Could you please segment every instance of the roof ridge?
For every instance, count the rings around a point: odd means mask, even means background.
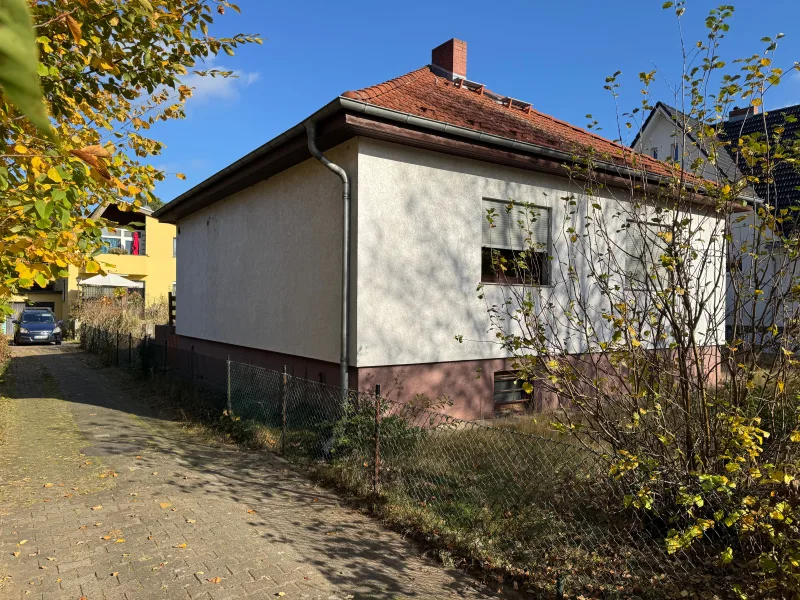
[[[368,100],[382,95],[412,82],[430,70],[430,65],[425,66],[400,76],[372,86],[356,90],[345,91],[341,96],[348,98],[360,100]]]

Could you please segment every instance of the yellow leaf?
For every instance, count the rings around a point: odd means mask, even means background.
[[[21,279],[33,279],[33,273],[28,265],[23,262],[16,262],[15,269]]]
[[[222,578],[218,577],[214,577],[212,578],[208,578],[207,581],[214,584],[218,584],[222,582]]]
[[[18,557],[20,554],[20,552],[19,551],[16,551],[12,552],[12,554],[14,557]]]
[[[183,549],[187,548],[187,544],[186,543],[183,543],[173,546],[174,548]]]
[[[17,543],[18,547],[26,544],[28,540],[26,539],[24,539]]]
[[[81,39],[82,39],[81,24],[75,19],[70,15],[66,15],[65,19],[68,27],[72,36],[76,43],[80,43]]]
[[[124,543],[126,540],[123,538],[119,538],[115,540],[115,543]]]
[[[49,488],[51,488],[55,485],[52,483],[47,483],[42,487]]]
[[[177,178],[181,180],[185,180],[186,178],[185,174],[181,173],[177,173],[176,176]]]
[[[63,181],[62,177],[60,175],[56,169],[55,167],[51,167],[48,171],[47,174],[48,178],[57,183],[59,183]]]
[[[100,271],[100,266],[97,262],[93,260],[88,260],[84,268],[87,273],[96,273]]]
[[[164,509],[168,508],[172,506],[170,502],[164,502],[160,503],[160,508]]]
[[[93,507],[90,509],[94,511],[101,510],[103,508],[102,505],[98,505]]]

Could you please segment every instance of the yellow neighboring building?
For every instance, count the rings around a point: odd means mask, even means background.
[[[106,273],[102,275],[87,273],[73,266],[69,266],[69,276],[52,283],[45,288],[33,288],[23,295],[12,298],[12,306],[16,314],[26,306],[50,307],[58,320],[67,320],[70,316],[70,308],[82,297],[94,297],[114,294],[119,287],[144,295],[146,304],[162,298],[166,301],[169,292],[173,292],[176,279],[175,239],[176,235],[175,225],[160,222],[151,216],[153,211],[147,207],[135,212],[122,212],[114,206],[97,209],[93,217],[101,217],[113,223],[130,228],[104,229],[102,238],[107,251],[97,257]],[[11,316],[5,322],[5,333],[11,334]]]

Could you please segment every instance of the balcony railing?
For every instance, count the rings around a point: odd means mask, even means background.
[[[120,230],[120,235],[103,235],[101,239],[103,244],[103,253],[111,254],[130,255],[146,255],[146,239],[144,233],[138,232],[138,240],[134,238],[131,232]]]

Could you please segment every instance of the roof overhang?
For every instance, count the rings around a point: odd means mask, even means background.
[[[324,151],[356,136],[370,137],[495,163],[567,177],[566,165],[575,164],[575,156],[571,153],[385,108],[351,98],[339,97],[308,118],[318,124],[318,146]],[[191,214],[310,158],[304,122],[291,128],[176,198],[156,211],[153,216],[164,222],[175,223]],[[593,176],[606,185],[630,190],[632,176],[642,185],[665,186],[670,178],[610,162],[593,159]],[[687,200],[706,207],[713,203],[702,187],[697,187]],[[733,210],[750,210],[744,206]]]

